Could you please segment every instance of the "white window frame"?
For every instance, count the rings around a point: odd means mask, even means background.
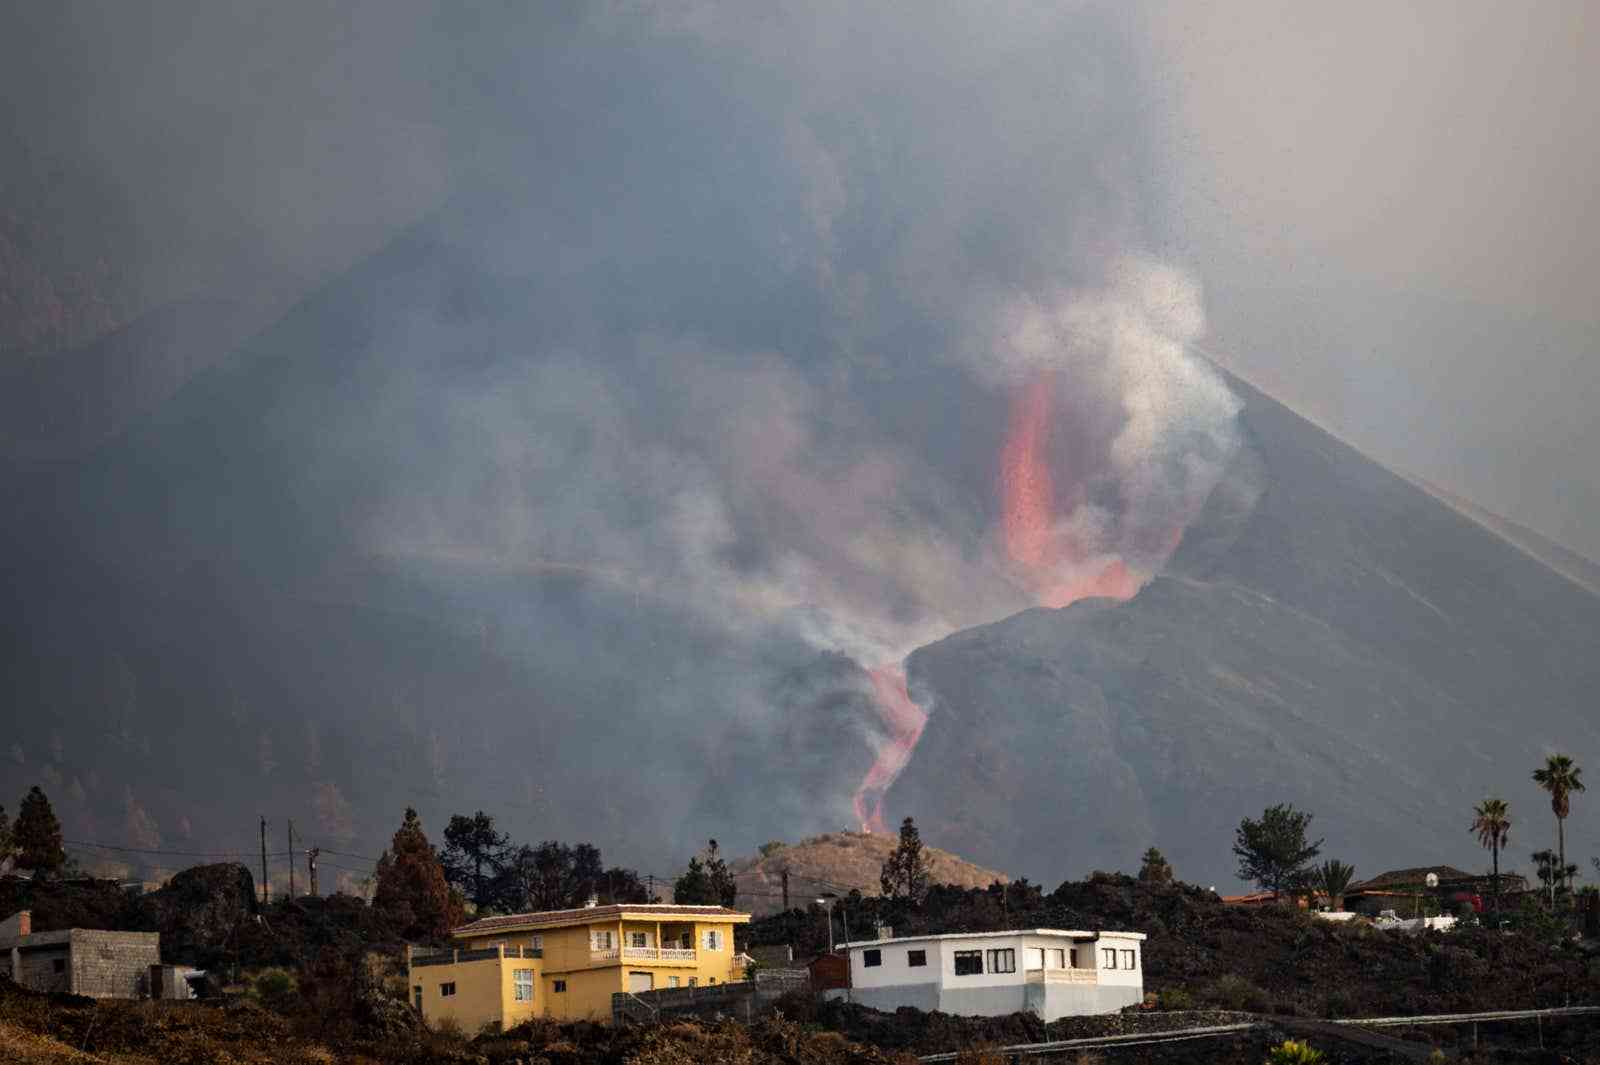
[[[990,948],[987,953],[987,971],[993,973],[1012,973],[1016,972],[1015,948]]]
[[[1046,948],[1040,947],[1026,947],[1025,952],[1025,968],[1030,971],[1044,969],[1046,965]]]
[[[1068,951],[1064,948],[1049,948],[1050,952],[1047,959],[1050,968],[1059,969],[1065,969],[1069,967]]]
[[[708,929],[703,932],[702,940],[703,949],[714,952],[722,950],[723,934],[721,929]]]
[[[456,981],[440,982],[440,997],[452,997],[456,995]]]
[[[1137,968],[1137,960],[1136,951],[1132,949],[1122,949],[1122,968],[1126,970],[1133,970]]]
[[[964,949],[952,951],[953,975],[958,976],[982,975],[984,971],[984,952],[980,949]],[[960,964],[969,961],[976,960],[976,970],[969,972],[960,972]]]
[[[514,1001],[523,1002],[531,1002],[534,998],[534,970],[530,968],[513,970]]]
[[[643,931],[631,931],[627,933],[629,940],[628,946],[635,948],[648,948],[650,945],[650,933]]]
[[[675,975],[669,975],[667,978],[669,988],[676,988],[680,987],[680,977]]]
[[[543,949],[543,938],[542,934],[536,934],[531,936],[530,945],[532,949],[541,950]]]
[[[603,930],[591,929],[591,951],[612,950],[615,946],[613,939],[614,932],[609,929]]]
[[[1118,968],[1117,961],[1117,952],[1116,948],[1108,947],[1102,947],[1102,968],[1108,970],[1115,970]]]

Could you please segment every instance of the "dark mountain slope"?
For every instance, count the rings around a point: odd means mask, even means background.
[[[1600,599],[1237,380],[1247,444],[1166,570],[1129,603],[1085,602],[1061,611],[1038,610],[953,636],[914,654],[910,666],[915,689],[932,714],[915,759],[889,795],[895,809],[915,813],[928,835],[974,860],[1047,880],[1097,867],[1133,868],[1142,847],[1158,844],[1187,879],[1232,883],[1231,836],[1240,818],[1281,800],[1315,811],[1330,855],[1356,858],[1365,869],[1447,860],[1474,867],[1479,852],[1466,830],[1471,803],[1492,792],[1510,799],[1518,821],[1512,863],[1553,835],[1547,806],[1527,775],[1549,750],[1562,749],[1591,764],[1600,753],[1593,693],[1599,689]],[[1581,858],[1587,837],[1569,830],[1570,850]]]

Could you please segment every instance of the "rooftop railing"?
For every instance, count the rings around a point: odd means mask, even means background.
[[[456,949],[423,953],[413,953],[410,960],[411,967],[437,966],[504,958],[513,959],[537,959],[543,957],[543,950],[539,948],[520,946],[497,947],[473,949]]]

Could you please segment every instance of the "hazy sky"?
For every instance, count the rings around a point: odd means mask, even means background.
[[[1593,205],[1600,128],[1600,16],[1585,0],[1554,0],[1534,6],[1439,0],[1408,4],[1150,3],[1134,19],[1146,94],[1130,117],[1153,143],[1133,178],[1154,188],[1166,222],[1148,233],[1203,285],[1211,329],[1202,346],[1251,379],[1385,461],[1434,480],[1600,557],[1600,489],[1590,460],[1600,449],[1590,397],[1600,393],[1600,314],[1592,295],[1600,251],[1600,214]],[[571,60],[539,46],[569,16],[553,5],[480,19],[485,8],[305,1],[285,8],[223,3],[175,6],[152,14],[109,2],[33,6],[5,36],[6,166],[45,171],[61,156],[90,161],[103,200],[68,205],[84,225],[129,229],[143,291],[151,302],[196,293],[281,301],[355,260],[446,197],[454,175],[479,164],[516,119],[483,103],[508,99]],[[689,3],[609,4],[605,17],[653,17],[664,31],[739,50],[791,88],[783,108],[797,115],[847,106],[850,92],[974,77],[1058,19],[1055,5],[1003,4],[985,16],[981,47],[956,5],[858,17],[827,6],[810,10]],[[1008,105],[989,141],[970,144],[973,166],[1026,162],[1018,146],[1051,130],[1049,101],[1000,89],[989,102]],[[951,111],[960,99],[928,99],[922,113],[890,93],[891,119],[951,128],[939,171],[952,198],[972,193],[953,139],[987,128]],[[796,172],[816,161],[806,194],[817,223],[848,206],[800,123],[787,149]],[[525,72],[523,85],[494,84],[510,68]],[[1060,84],[1070,85],[1074,61],[1063,56]]]
[[[1592,457],[1600,454],[1600,421],[1592,410],[1600,379],[1600,310],[1593,296],[1600,263],[1600,166],[1600,10],[1582,0],[1516,5],[1480,2],[1297,4],[1243,0],[1225,4],[1158,4],[1146,13],[1177,248],[1206,283],[1213,331],[1209,345],[1245,375],[1388,463],[1438,481],[1595,557],[1600,554],[1600,490]]]

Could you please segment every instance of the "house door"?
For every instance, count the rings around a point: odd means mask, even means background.
[[[631,971],[628,974],[628,992],[633,993],[653,990],[653,973],[649,972]]]

